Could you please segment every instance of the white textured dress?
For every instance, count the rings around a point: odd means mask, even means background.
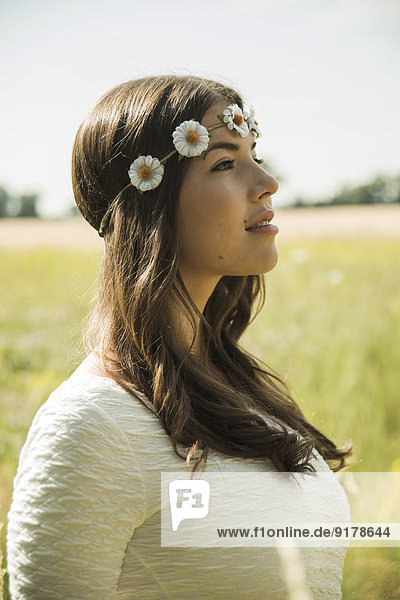
[[[196,600],[209,599],[278,600],[291,599],[290,573],[297,565],[284,564],[281,553],[274,548],[194,548],[160,547],[160,472],[180,471],[188,479],[192,470],[174,452],[171,441],[160,421],[114,381],[88,372],[94,360],[92,353],[70,377],[52,393],[36,414],[21,452],[8,519],[7,556],[11,596],[13,600],[137,600]],[[298,548],[298,556],[304,577],[304,599],[336,600],[341,598],[342,573],[346,548],[316,548]],[[318,471],[329,472],[329,483],[324,479],[318,500],[311,508],[317,522],[350,520],[349,507],[343,488],[325,462],[316,451],[314,464]],[[212,451],[209,456],[206,471],[276,471],[270,460],[234,458]]]

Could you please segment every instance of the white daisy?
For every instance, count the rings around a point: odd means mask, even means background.
[[[249,129],[247,124],[245,120],[245,116],[240,108],[237,104],[227,106],[229,107],[223,111],[223,120],[227,125],[230,130],[235,129],[242,137],[246,137],[249,133]]]
[[[209,135],[206,128],[196,121],[192,120],[182,122],[179,126],[178,125],[172,135],[173,139],[173,144],[180,155],[188,157],[198,156],[205,150],[207,149],[209,142]]]
[[[164,167],[157,158],[148,155],[146,156],[141,156],[134,161],[130,166],[128,173],[132,185],[137,188],[141,192],[154,189],[160,184],[164,173]]]
[[[256,139],[261,136],[261,132],[258,126],[258,123],[256,119],[255,121],[255,112],[254,107],[251,106],[249,110],[248,116],[247,118],[248,126],[250,130],[253,134],[255,138]]]

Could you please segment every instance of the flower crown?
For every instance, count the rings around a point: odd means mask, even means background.
[[[131,164],[128,171],[130,182],[118,195],[110,205],[103,218],[99,230],[99,236],[104,237],[103,231],[108,217],[115,204],[125,190],[132,185],[136,188],[141,195],[146,191],[153,190],[161,183],[164,172],[164,163],[177,152],[179,161],[186,157],[193,157],[198,156],[205,159],[205,152],[208,147],[211,131],[222,126],[226,126],[235,134],[246,138],[251,130],[255,139],[262,136],[255,118],[255,112],[253,106],[248,110],[242,110],[237,104],[229,105],[223,112],[223,115],[217,115],[222,123],[207,128],[193,119],[185,121],[175,128],[172,134],[174,150],[160,160],[150,155],[143,156],[139,155]]]

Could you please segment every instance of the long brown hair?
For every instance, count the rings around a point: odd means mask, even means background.
[[[248,458],[269,458],[278,471],[315,471],[310,461],[315,447],[336,472],[345,466],[344,458],[351,455],[351,446],[341,449],[308,422],[293,399],[285,382],[239,345],[239,338],[261,310],[265,299],[264,276],[222,276],[201,314],[195,306],[180,276],[178,258],[177,201],[189,159],[178,161],[176,153],[166,164],[163,179],[159,187],[142,195],[131,185],[120,194],[129,182],[127,174],[130,163],[140,154],[161,158],[173,150],[171,134],[177,125],[190,118],[199,121],[214,103],[221,100],[244,107],[241,96],[227,85],[199,77],[167,75],[148,77],[126,82],[106,93],[91,110],[79,128],[73,150],[72,169],[73,191],[78,208],[87,221],[97,230],[111,202],[120,195],[111,213],[104,237],[105,244],[97,293],[87,319],[83,342],[85,350],[100,351],[105,372],[161,420],[178,456],[190,463],[192,458],[197,458],[193,470],[205,466],[210,448],[230,456]],[[177,311],[184,311],[195,328],[194,312],[200,319],[202,348],[201,357],[195,357],[177,343],[174,327]],[[256,299],[260,301],[253,317],[252,313]],[[138,396],[137,389],[146,396],[147,401]],[[188,452],[180,454],[179,444]]]

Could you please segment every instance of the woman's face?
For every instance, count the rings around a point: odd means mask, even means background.
[[[183,277],[208,277],[216,282],[224,275],[243,276],[266,273],[277,264],[277,251],[275,245],[276,226],[270,226],[266,232],[246,231],[267,208],[269,221],[273,216],[271,197],[279,188],[275,178],[266,172],[254,160],[257,156],[253,135],[250,131],[247,137],[236,136],[225,125],[212,131],[205,159],[198,157],[190,158],[188,170],[184,178],[178,203],[178,224],[181,240],[179,269]],[[221,123],[217,116],[222,114],[228,103],[224,101],[215,104],[208,110],[201,122],[206,128]],[[221,143],[237,146],[214,149],[213,146]]]

